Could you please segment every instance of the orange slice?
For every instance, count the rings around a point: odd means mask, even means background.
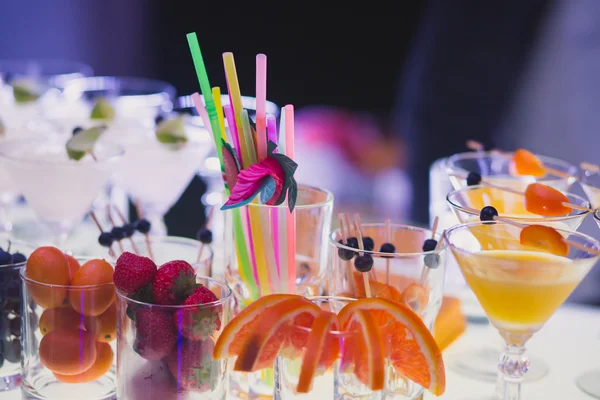
[[[299,393],[308,393],[310,389],[313,378],[316,374],[318,365],[320,362],[324,353],[328,351],[326,345],[330,330],[337,327],[337,315],[327,311],[321,311],[315,318],[314,323],[312,324],[310,332],[307,339],[307,343],[302,361],[300,374],[296,390]]]
[[[539,183],[534,183],[527,186],[525,193],[525,208],[530,212],[542,216],[563,216],[570,213],[571,209],[561,204],[564,202],[569,203],[569,199],[561,192],[549,186]]]
[[[392,301],[401,302],[401,293],[394,287],[390,285],[373,280],[370,280],[371,297],[383,298]],[[365,298],[366,294],[363,277],[360,272],[354,272],[353,276],[356,288],[357,298]]]
[[[262,312],[257,320],[257,324],[249,334],[240,351],[234,366],[234,371],[251,372],[265,368],[272,367],[275,360],[289,332],[291,325],[298,316],[306,313],[311,314],[316,317],[321,310],[319,307],[310,301],[300,296],[295,296],[279,303]]]
[[[258,321],[258,316],[270,308],[286,300],[297,298],[300,296],[288,294],[273,294],[261,298],[252,303],[244,309],[225,326],[214,347],[213,356],[216,360],[239,354],[249,334],[256,328]]]
[[[519,175],[527,175],[537,177],[543,177],[546,173],[544,166],[541,160],[536,156],[532,153],[524,149],[517,149],[514,153],[513,157],[513,161],[516,173]]]
[[[401,303],[406,305],[414,311],[414,312],[419,313],[424,310],[429,300],[429,291],[424,287],[418,284],[414,283],[406,287],[401,296]]]
[[[389,353],[395,368],[402,375],[429,390],[432,394],[439,396],[445,392],[445,370],[441,352],[432,335],[417,314],[404,305],[377,298],[364,298],[350,303],[343,308],[338,315],[341,326],[345,327],[358,311],[366,311],[377,314],[384,311],[392,321],[394,335],[386,335],[386,346],[390,346]],[[408,343],[406,338],[413,341]]]
[[[569,254],[569,248],[568,244],[564,242],[562,235],[552,227],[540,225],[531,225],[522,229],[520,235],[520,243],[525,246],[533,248],[537,250],[565,257]]]

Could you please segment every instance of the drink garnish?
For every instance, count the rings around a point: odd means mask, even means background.
[[[85,157],[86,153],[95,158],[93,154],[94,146],[97,141],[106,130],[106,126],[97,126],[80,131],[69,139],[66,144],[66,149],[68,157],[72,160],[78,161]]]
[[[39,85],[34,82],[29,80],[21,79],[22,80],[13,81],[12,84],[13,95],[16,102],[21,104],[30,103],[36,101],[41,95],[41,91]]]
[[[178,116],[171,119],[162,119],[157,125],[155,133],[156,138],[160,143],[165,145],[172,150],[179,150],[187,143],[188,139],[185,130],[184,122],[182,117]]]
[[[91,112],[90,117],[91,119],[96,120],[112,121],[115,117],[115,111],[113,107],[106,99],[102,98],[98,98]]]

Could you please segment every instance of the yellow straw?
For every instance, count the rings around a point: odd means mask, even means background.
[[[241,98],[241,94],[234,61],[233,54],[229,52],[223,54],[224,65],[229,91],[229,95],[231,99],[236,125],[238,128],[238,136],[239,134],[239,130],[242,126],[242,113],[243,107]],[[240,140],[240,144],[242,159],[242,169],[248,168],[251,164],[249,158],[248,150],[243,140]]]
[[[227,141],[226,136],[226,132],[224,122],[224,116],[223,109],[221,101],[221,92],[219,87],[213,87],[212,90],[213,98],[215,106],[217,113],[218,120],[221,127],[222,140]]]

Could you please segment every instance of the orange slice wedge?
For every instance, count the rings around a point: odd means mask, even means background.
[[[272,367],[275,360],[289,332],[291,325],[298,316],[306,313],[311,314],[316,317],[322,309],[310,301],[300,296],[293,296],[295,297],[278,303],[267,310],[261,313],[254,328],[249,334],[240,351],[234,366],[234,371],[251,372],[265,368]]]
[[[300,374],[296,390],[299,393],[309,393],[311,384],[324,353],[330,351],[326,346],[330,330],[337,327],[337,315],[326,311],[321,311],[315,318],[307,339],[307,343],[302,361]]]
[[[513,157],[513,161],[516,173],[519,175],[527,175],[537,177],[543,177],[546,173],[544,166],[541,160],[536,156],[532,153],[527,150],[523,149],[517,149],[514,153]]]
[[[392,331],[396,334],[386,334],[384,339],[390,358],[398,372],[411,380],[429,390],[433,395],[440,396],[445,392],[445,370],[441,352],[432,335],[417,314],[404,305],[377,298],[364,298],[350,303],[343,308],[338,315],[342,328],[347,326],[357,312],[365,311],[372,315],[378,315],[378,322],[377,333],[381,330],[381,321],[394,324]],[[380,314],[388,315],[389,321],[385,321]]]
[[[569,208],[564,206],[562,202],[569,203],[569,199],[561,192],[549,186],[539,183],[533,183],[528,185],[525,194],[525,207],[527,211],[542,216],[563,216],[569,214],[572,210]]]
[[[213,356],[216,360],[232,356],[238,355],[250,333],[254,331],[258,322],[258,316],[274,306],[286,300],[298,298],[300,296],[288,294],[273,294],[261,298],[252,303],[243,310],[226,325],[218,339],[214,347]]]
[[[394,287],[390,285],[380,282],[374,280],[370,280],[371,297],[383,298],[392,301],[401,302],[401,293]],[[357,298],[367,298],[362,273],[355,271],[353,275],[354,280],[356,289],[356,294]]]
[[[564,242],[562,235],[552,227],[540,225],[529,225],[521,230],[520,237],[520,243],[525,246],[536,250],[545,252],[560,256],[566,257],[569,252],[569,248],[568,244]]]
[[[424,287],[416,283],[413,283],[406,287],[402,293],[401,298],[401,303],[406,305],[414,311],[414,312],[419,313],[423,311],[427,304],[429,300],[429,291]]]

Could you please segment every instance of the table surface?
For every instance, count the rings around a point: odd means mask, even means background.
[[[527,344],[528,354],[543,359],[549,367],[549,373],[539,380],[525,383],[522,387],[522,396],[524,400],[589,400],[594,399],[578,389],[575,383],[576,378],[583,372],[593,369],[600,369],[600,309],[574,305],[564,305]],[[495,384],[466,378],[452,370],[452,361],[463,351],[494,346],[500,350],[502,346],[502,339],[491,325],[469,325],[467,331],[443,353],[446,366],[447,386],[446,393],[439,398],[427,393],[423,400],[441,399],[446,400],[484,400],[493,399]]]

